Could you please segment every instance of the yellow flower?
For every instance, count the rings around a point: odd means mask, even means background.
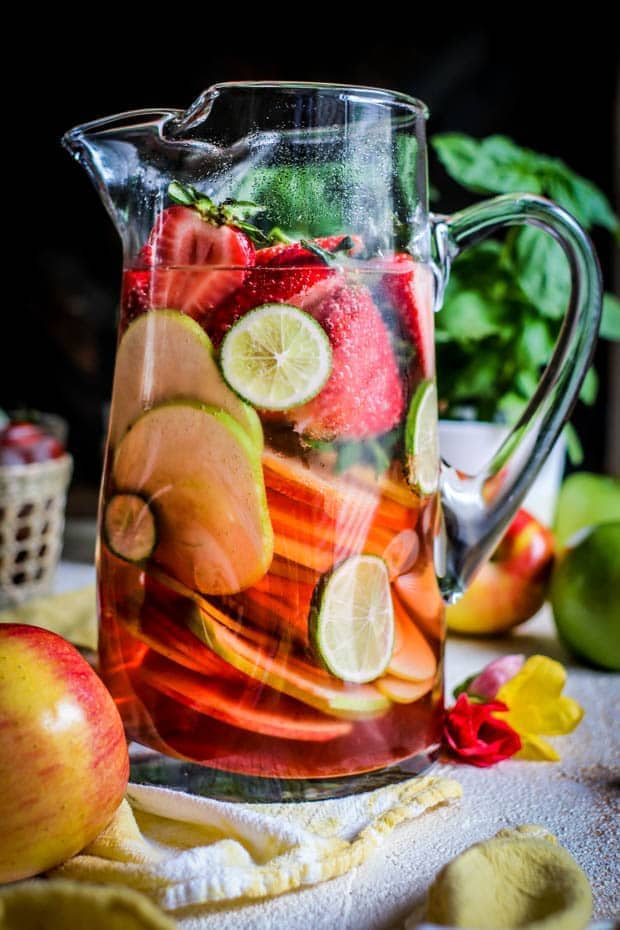
[[[550,744],[540,737],[562,735],[572,732],[583,718],[584,710],[576,701],[561,694],[566,681],[566,671],[560,663],[542,655],[536,655],[527,659],[518,673],[499,689],[496,699],[505,703],[510,710],[493,715],[504,720],[521,736],[522,748],[514,758],[542,761],[559,761],[559,756]]]

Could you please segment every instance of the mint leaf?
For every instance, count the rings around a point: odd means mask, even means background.
[[[514,258],[515,277],[527,298],[545,316],[555,319],[562,318],[567,308],[570,290],[570,274],[568,262],[561,248],[550,235],[533,227],[527,227],[519,231],[515,241]]]
[[[603,296],[603,307],[601,323],[599,333],[600,337],[610,340],[620,340],[620,300],[615,296],[606,292]]]

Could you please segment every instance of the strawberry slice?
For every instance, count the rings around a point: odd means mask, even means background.
[[[332,372],[324,388],[312,401],[294,410],[291,414],[296,430],[312,439],[329,440],[361,439],[388,431],[398,422],[403,413],[404,399],[398,368],[386,326],[368,288],[358,285],[343,286],[329,294],[311,311],[328,334],[332,349]]]
[[[256,251],[254,268],[249,269],[242,288],[231,295],[215,311],[202,321],[213,341],[218,345],[227,331],[238,319],[250,310],[267,303],[288,303],[310,311],[331,291],[341,283],[342,275],[338,269],[327,264],[321,256],[307,248],[300,241],[262,248]],[[353,240],[352,248],[345,250],[351,255],[363,247],[360,238],[338,235],[312,240],[312,244],[327,252],[334,252],[347,239]]]
[[[314,264],[322,262],[320,257],[300,242],[285,243],[259,249],[256,255],[256,264],[278,267],[294,266],[298,264]],[[347,236],[342,234],[310,240],[311,244],[317,246],[324,251],[329,252],[340,251],[339,247],[348,239],[351,243],[350,248],[343,249],[348,255],[353,256],[359,253],[363,247],[363,242],[359,236]]]
[[[381,268],[387,272],[383,277],[382,286],[385,296],[394,306],[415,346],[422,378],[431,378],[434,373],[434,330],[433,317],[434,285],[432,273],[427,266],[415,261],[408,253],[398,253],[392,258],[379,260]]]
[[[255,249],[249,237],[242,230],[230,225],[218,225],[193,207],[174,205],[165,209],[159,214],[141,255],[141,261],[152,266],[149,290],[150,307],[177,309],[195,318],[216,306],[243,284],[247,267],[254,264]]]

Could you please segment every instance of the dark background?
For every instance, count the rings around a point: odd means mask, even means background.
[[[618,50],[612,25],[579,22],[567,35],[538,23],[497,27],[454,23],[445,11],[424,20],[413,11],[404,20],[394,7],[383,11],[388,23],[375,22],[362,32],[351,25],[361,17],[350,7],[337,25],[334,11],[318,7],[271,8],[263,15],[279,16],[278,32],[263,19],[252,23],[231,8],[230,22],[194,24],[197,8],[183,11],[193,23],[172,21],[147,29],[143,21],[130,27],[124,19],[108,26],[96,22],[70,39],[59,38],[59,24],[50,22],[49,42],[45,35],[46,23],[39,23],[37,48],[28,42],[23,68],[22,134],[12,136],[16,149],[6,195],[15,197],[18,301],[12,310],[4,308],[9,332],[1,372],[0,406],[29,405],[63,414],[70,423],[70,449],[76,455],[77,488],[96,488],[101,465],[102,411],[110,391],[121,258],[117,236],[85,174],[60,146],[61,133],[76,124],[120,111],[144,107],[186,107],[202,89],[218,81],[245,79],[313,80],[374,85],[400,90],[424,99],[430,106],[429,134],[456,129],[477,136],[504,132],[518,143],[564,159],[574,169],[600,186],[614,203],[613,162],[614,96],[617,91]],[[596,354],[602,389],[595,410],[581,408],[574,418],[586,450],[585,466],[600,471],[604,462],[607,347],[604,343]],[[435,208],[446,211],[463,205],[463,195],[451,189],[439,167],[431,162],[431,180],[445,195]],[[612,245],[608,235],[595,237],[609,290],[611,286]]]

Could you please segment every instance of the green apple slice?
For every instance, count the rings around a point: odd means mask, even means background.
[[[148,500],[157,524],[158,540],[152,558],[170,574],[191,588],[209,594],[232,594],[249,587],[267,572],[273,553],[273,535],[267,505],[259,451],[235,419],[226,412],[195,401],[178,402],[172,401],[153,408],[138,418],[119,444],[113,464],[113,479],[118,491],[141,495]]]
[[[153,310],[138,317],[129,325],[119,344],[114,377],[109,437],[114,449],[130,425],[147,409],[166,401],[178,399],[193,400],[215,407],[227,413],[240,424],[260,451],[263,443],[262,427],[257,413],[228,387],[221,375],[210,338],[194,319],[176,310]]]

